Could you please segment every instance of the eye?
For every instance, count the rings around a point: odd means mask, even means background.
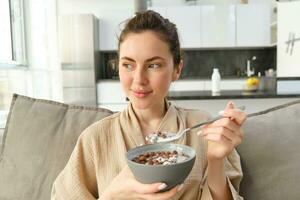
[[[155,63],[151,64],[147,67],[154,69],[161,67],[161,64]]]
[[[130,70],[134,67],[130,64],[125,63],[121,65],[123,66],[123,67],[129,70]]]

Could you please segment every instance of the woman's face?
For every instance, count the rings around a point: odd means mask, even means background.
[[[158,36],[153,31],[147,31],[140,33],[129,33],[121,44],[119,52],[119,75],[122,86],[127,96],[135,108],[140,109],[148,109],[159,104],[162,104],[164,99],[168,92],[171,82],[178,79],[181,71],[182,66],[175,68],[172,55],[167,44],[158,38]]]

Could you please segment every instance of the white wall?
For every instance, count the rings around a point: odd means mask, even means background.
[[[134,1],[132,0],[59,0],[57,1],[58,5],[58,13],[59,15],[64,14],[81,14],[85,13],[94,14],[97,18],[102,18],[108,10],[130,10],[134,11]]]

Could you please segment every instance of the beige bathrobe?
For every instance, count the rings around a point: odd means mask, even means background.
[[[74,150],[66,166],[57,178],[53,186],[52,195],[52,200],[94,200],[100,198],[105,189],[126,164],[125,154],[128,150],[145,143],[141,131],[139,124],[131,104],[129,104],[127,109],[121,112],[112,115],[89,126],[81,135],[78,140]],[[206,154],[207,142],[196,134],[197,130],[193,130],[188,134],[176,143],[189,145],[196,150],[197,156],[194,166],[190,174],[186,180],[184,189],[180,191],[174,199],[189,200],[208,200],[212,199],[207,183],[206,175],[207,163]],[[197,110],[179,108],[167,102],[167,109],[168,109],[160,125],[158,130],[177,132],[193,125],[208,118],[206,114]],[[238,194],[239,186],[242,176],[239,156],[235,150],[226,159],[225,164],[227,179],[234,199],[243,199]]]

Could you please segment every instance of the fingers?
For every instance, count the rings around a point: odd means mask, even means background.
[[[146,194],[142,195],[142,198],[148,200],[168,200],[175,196],[178,192],[182,190],[184,186],[182,183],[181,185],[179,185],[173,188],[172,189],[165,192],[158,193]]]
[[[167,188],[167,186],[165,183],[161,183],[145,184],[139,182],[135,179],[128,166],[126,165],[117,177],[122,181],[126,180],[126,184],[121,186],[123,187],[120,191],[124,190],[123,193],[127,194],[129,199],[141,199],[162,200],[166,199],[167,200],[171,199],[174,195],[176,195],[178,191],[182,189],[182,186],[178,186],[173,188],[172,189],[165,192],[159,192]],[[119,180],[116,181],[120,182]],[[120,196],[119,192],[118,195]]]
[[[166,188],[168,186],[164,183],[160,183],[148,184],[144,184],[137,182],[135,183],[137,183],[135,187],[134,187],[135,192],[142,194],[153,193],[159,192],[160,191]]]
[[[229,101],[226,106],[225,109],[225,110],[230,109],[234,109],[235,107],[233,102],[231,101]]]
[[[227,129],[235,134],[236,134],[237,137],[243,138],[243,133],[240,125],[239,125],[229,118],[223,118],[219,120],[218,120],[211,124],[203,126],[200,132],[202,132],[208,128],[220,127],[223,128],[223,129],[219,129],[222,131],[224,129],[225,130]],[[231,139],[230,137],[229,139]],[[225,133],[226,135],[226,132]]]
[[[233,142],[224,136],[219,134],[208,134],[204,136],[203,136],[206,140],[220,143],[226,145],[228,147],[233,148],[234,146]]]
[[[243,111],[239,109],[234,106],[233,102],[229,102],[226,106],[224,111],[222,111],[222,116],[227,117],[234,119],[237,124],[242,125],[243,123],[246,119],[246,115]]]
[[[207,127],[225,127],[230,130],[236,132],[234,131],[238,131],[240,129],[240,125],[239,125],[229,118],[223,118],[219,120],[218,120],[211,124],[206,126]]]
[[[230,146],[234,145],[233,146],[233,147],[238,146],[242,141],[242,136],[238,130],[238,132],[234,132],[226,128],[221,126],[222,127],[212,127],[203,129],[201,134],[205,139],[217,142],[222,142],[228,144],[228,142],[232,144]]]

